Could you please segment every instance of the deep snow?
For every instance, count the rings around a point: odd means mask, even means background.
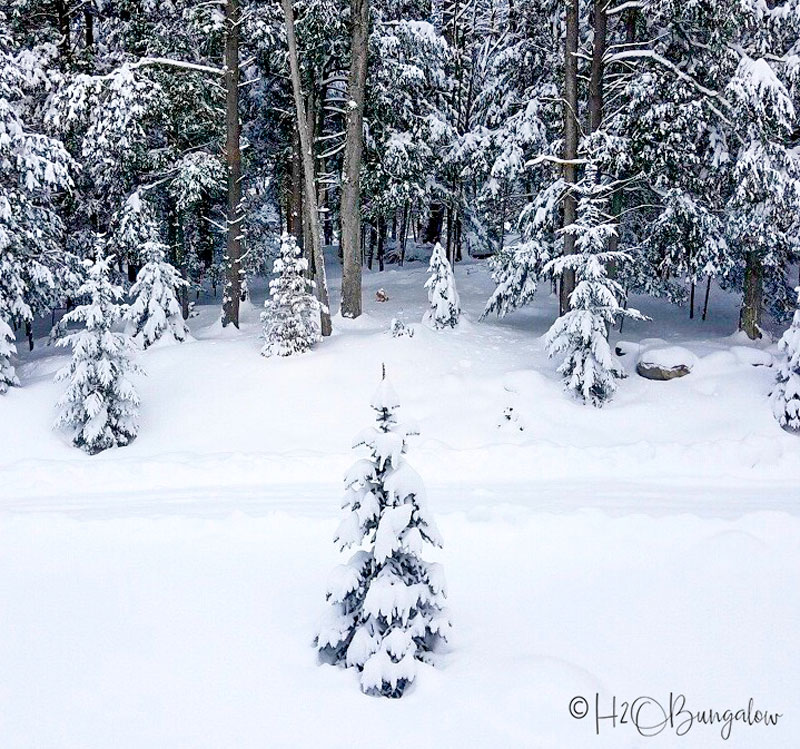
[[[598,411],[567,400],[540,340],[556,309],[545,287],[534,306],[502,320],[477,321],[492,285],[483,262],[458,265],[456,279],[466,317],[455,331],[435,332],[419,324],[426,305],[423,264],[365,275],[365,316],[356,321],[334,319],[335,335],[307,355],[277,360],[260,357],[258,306],[246,307],[241,331],[220,330],[217,306],[202,304],[190,322],[193,341],[149,350],[139,358],[148,375],[136,381],[143,401],[140,435],[131,446],[88,457],[50,427],[62,385],[51,382],[67,355],[43,346],[22,354],[17,371],[24,386],[0,398],[0,747],[511,746],[515,747],[680,746],[798,747],[800,720],[794,709],[800,689],[796,634],[800,613],[800,441],[776,426],[767,398],[773,378],[769,344],[752,345],[734,335],[737,300],[716,291],[705,323],[663,302],[636,298],[631,304],[654,318],[652,323],[627,323],[617,338],[654,347],[683,346],[699,358],[690,376],[669,382],[650,382],[633,374],[638,350],[623,358],[630,373],[611,404]],[[310,638],[323,607],[326,576],[338,557],[331,540],[338,521],[342,474],[356,456],[349,448],[354,434],[372,422],[369,400],[380,374],[384,362],[402,402],[400,413],[421,426],[409,457],[428,485],[429,503],[446,538],[441,560],[450,583],[454,636],[440,670],[423,669],[413,690],[399,702],[361,696],[353,673],[317,665]],[[734,725],[727,743],[715,727],[694,726],[687,737],[638,738],[630,725],[615,728],[569,717],[571,697],[629,700],[644,694],[666,702],[670,691],[684,693],[692,710],[755,707],[784,713],[776,727]],[[394,338],[387,332],[393,316],[416,328],[414,337]],[[338,297],[338,273],[331,263],[333,299]],[[374,300],[379,286],[391,297],[385,304]]]

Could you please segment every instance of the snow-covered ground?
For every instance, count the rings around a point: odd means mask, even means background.
[[[777,427],[766,399],[775,373],[767,365],[770,344],[752,345],[735,336],[737,299],[714,292],[706,323],[660,301],[632,299],[654,322],[626,324],[621,339],[653,348],[685,347],[697,358],[691,375],[665,383],[635,375],[636,345],[624,359],[630,373],[612,403],[598,411],[567,400],[540,338],[554,316],[555,300],[544,287],[535,305],[503,320],[477,320],[492,286],[484,263],[467,263],[455,270],[466,318],[457,330],[437,333],[418,324],[425,306],[424,269],[419,263],[365,275],[365,315],[357,321],[334,320],[335,335],[310,354],[285,360],[261,358],[257,306],[246,307],[241,331],[220,330],[217,306],[201,305],[190,323],[194,340],[179,346],[152,348],[140,357],[148,376],[136,380],[143,400],[140,436],[131,446],[89,457],[51,429],[55,401],[64,386],[51,380],[67,355],[43,346],[23,355],[18,371],[23,386],[0,398],[0,747],[228,747],[426,746],[592,747],[685,746],[800,747],[800,669],[795,647],[800,613],[800,440]],[[399,702],[362,696],[353,673],[317,665],[311,642],[329,571],[339,558],[330,539],[337,524],[342,474],[354,458],[350,438],[373,418],[368,404],[383,362],[402,400],[401,412],[421,426],[408,459],[424,478],[447,545],[437,555],[448,575],[454,636],[440,669],[424,668],[412,690]],[[669,726],[655,738],[641,738],[631,724],[595,723],[595,693],[603,713],[646,694],[666,706],[671,692],[685,694],[690,711],[748,708],[784,713],[776,726],[734,724],[725,743],[718,726],[696,725],[680,740]],[[392,316],[415,327],[413,339],[387,333]],[[570,717],[570,700],[581,695],[590,702],[587,718]],[[338,299],[338,272],[331,263],[333,299]],[[379,286],[391,297],[385,304],[374,300]]]

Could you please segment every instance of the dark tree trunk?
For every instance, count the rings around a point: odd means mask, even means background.
[[[625,34],[626,44],[630,45],[634,44],[636,37],[636,16],[637,10],[635,7],[630,9],[626,12],[625,21]],[[612,195],[611,206],[611,214],[617,220],[621,214],[625,204],[625,197],[623,191],[617,191]],[[618,226],[618,233],[612,236],[609,241],[609,251],[616,251],[620,240]],[[608,271],[611,276],[616,276],[617,271],[616,264],[612,262],[609,265]]]
[[[708,276],[707,281],[705,293],[704,303],[702,315],[702,319],[704,322],[707,318],[710,291],[711,281],[711,276]]]
[[[563,215],[563,227],[575,223],[577,212],[576,198],[570,187],[577,182],[577,168],[573,162],[577,156],[578,134],[578,91],[577,70],[578,28],[578,0],[568,0],[566,17],[565,62],[564,103],[563,107],[564,129],[564,156],[565,164],[563,170],[564,178],[569,190],[564,200]],[[575,287],[575,273],[571,270],[564,270],[561,280],[559,307],[561,316],[571,308],[569,298]],[[575,238],[570,234],[564,234],[564,255],[574,254]]]
[[[403,208],[400,230],[400,265],[403,266],[405,258],[409,211],[409,203],[406,201]]]
[[[329,336],[332,331],[325,266],[320,242],[319,219],[315,179],[314,147],[302,87],[294,21],[294,12],[292,0],[283,0],[283,7],[286,30],[290,73],[294,98],[303,172],[304,196],[304,215],[309,230],[305,238],[307,245],[306,254],[314,260],[317,297],[323,307],[320,318],[322,336]]]
[[[207,195],[203,194],[198,205],[198,216],[197,214],[198,225],[199,257],[203,266],[207,268],[211,267],[214,262],[214,245],[212,236],[207,219],[209,211],[209,203]]]
[[[372,270],[377,234],[375,224],[371,222],[368,227],[369,235],[369,244],[367,254],[367,266],[369,270]]]
[[[379,271],[384,271],[385,242],[386,240],[387,222],[384,216],[380,216],[378,220],[377,256],[379,267]]]
[[[309,140],[313,151],[316,140],[316,107],[314,93],[314,85],[310,84],[305,100],[305,110],[309,131]],[[318,259],[313,244],[303,247],[308,263],[307,275],[311,280],[315,278]],[[302,224],[304,237],[310,237],[315,230],[319,233],[319,224],[315,229],[311,227],[312,215],[305,209],[302,213]],[[317,199],[317,182],[316,159],[314,159],[313,168],[315,205],[319,206]],[[316,215],[319,219],[319,211]],[[318,239],[317,244],[322,240]]]
[[[87,50],[93,50],[94,44],[94,17],[91,10],[84,10],[85,36],[85,46]]]
[[[62,69],[66,69],[71,61],[71,40],[69,10],[66,0],[57,0],[55,1],[59,38],[58,46],[61,65]]]
[[[740,315],[739,329],[745,332],[752,341],[762,337],[760,328],[761,324],[761,314],[763,294],[763,266],[757,253],[747,251],[744,285],[743,303]]]
[[[303,226],[303,176],[299,140],[296,129],[293,136],[292,147],[290,181],[290,190],[287,196],[287,233],[294,235],[298,246],[302,249],[304,237]]]
[[[227,173],[226,270],[227,274],[225,290],[223,297],[223,326],[232,325],[239,328],[239,307],[241,292],[241,236],[242,224],[241,201],[241,175],[240,126],[238,109],[239,95],[239,31],[241,18],[239,0],[226,0],[225,78],[226,98],[226,143],[225,150]]]
[[[451,266],[454,266],[453,219],[454,212],[452,206],[448,204],[446,210],[447,226],[445,254]]]
[[[607,23],[606,8],[609,0],[594,0],[593,7],[593,43],[589,87],[588,113],[589,117],[589,133],[594,132],[600,128],[603,117],[604,95],[603,89],[604,79],[604,58],[606,50]]]
[[[440,241],[442,231],[444,216],[444,206],[440,203],[433,203],[430,207],[430,211],[428,220],[423,239],[423,243],[433,244]]]
[[[351,56],[348,83],[348,104],[346,118],[346,140],[343,165],[340,211],[342,228],[341,241],[343,256],[343,270],[341,312],[344,317],[357,318],[362,312],[361,263],[361,213],[360,174],[363,152],[363,114],[367,68],[370,7],[369,0],[350,0],[352,28],[351,33]]]

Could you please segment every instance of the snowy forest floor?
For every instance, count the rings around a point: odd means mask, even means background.
[[[653,322],[629,323],[612,340],[659,338],[690,349],[700,360],[691,375],[667,383],[636,376],[633,361],[613,403],[598,411],[568,400],[540,339],[555,316],[555,298],[543,287],[534,305],[503,320],[477,320],[492,287],[485,262],[467,262],[455,268],[465,318],[457,330],[437,333],[419,324],[426,302],[422,264],[365,273],[365,315],[355,322],[334,318],[335,335],[309,354],[284,360],[261,358],[258,317],[265,290],[257,285],[239,331],[220,329],[215,300],[203,298],[190,322],[192,342],[153,348],[139,358],[148,375],[135,380],[143,400],[140,435],[131,446],[88,457],[50,428],[61,386],[52,379],[68,356],[39,342],[31,354],[21,344],[20,387],[0,400],[0,747],[257,747],[420,746],[599,747],[680,746],[797,747],[800,743],[796,633],[800,613],[800,440],[777,427],[767,401],[774,370],[750,364],[749,348],[772,350],[769,343],[750,344],[735,335],[738,299],[715,290],[706,323],[660,300],[631,299]],[[424,668],[414,688],[400,702],[363,697],[353,673],[317,665],[311,641],[329,570],[340,559],[333,545],[343,473],[357,456],[349,449],[353,435],[372,421],[368,402],[384,363],[402,402],[400,414],[420,424],[408,458],[424,479],[447,545],[437,555],[448,575],[454,636],[440,669]],[[609,713],[611,703],[648,695],[666,704],[670,691],[684,693],[691,710],[757,707],[785,714],[776,727],[733,725],[729,742],[722,742],[719,726],[696,725],[680,740],[668,729],[655,738],[640,738],[631,724],[619,725],[570,717],[568,703],[579,694]],[[394,338],[387,332],[392,316],[416,328],[414,337]],[[335,260],[329,267],[333,305],[338,301],[339,273]],[[510,423],[502,416],[509,405],[520,420]],[[379,286],[391,297],[385,304],[374,299]]]

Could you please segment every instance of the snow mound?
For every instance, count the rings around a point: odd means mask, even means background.
[[[345,331],[375,331],[384,329],[384,323],[375,317],[367,313],[363,313],[357,318],[347,318],[342,316],[340,312],[332,318],[334,333]]]
[[[616,343],[615,350],[616,355],[622,357],[630,355],[638,356],[643,349],[642,344],[623,340],[621,340]]]
[[[771,367],[774,363],[774,356],[765,350],[749,346],[735,346],[731,348],[731,352],[735,355],[739,362],[753,366],[760,366]]]

